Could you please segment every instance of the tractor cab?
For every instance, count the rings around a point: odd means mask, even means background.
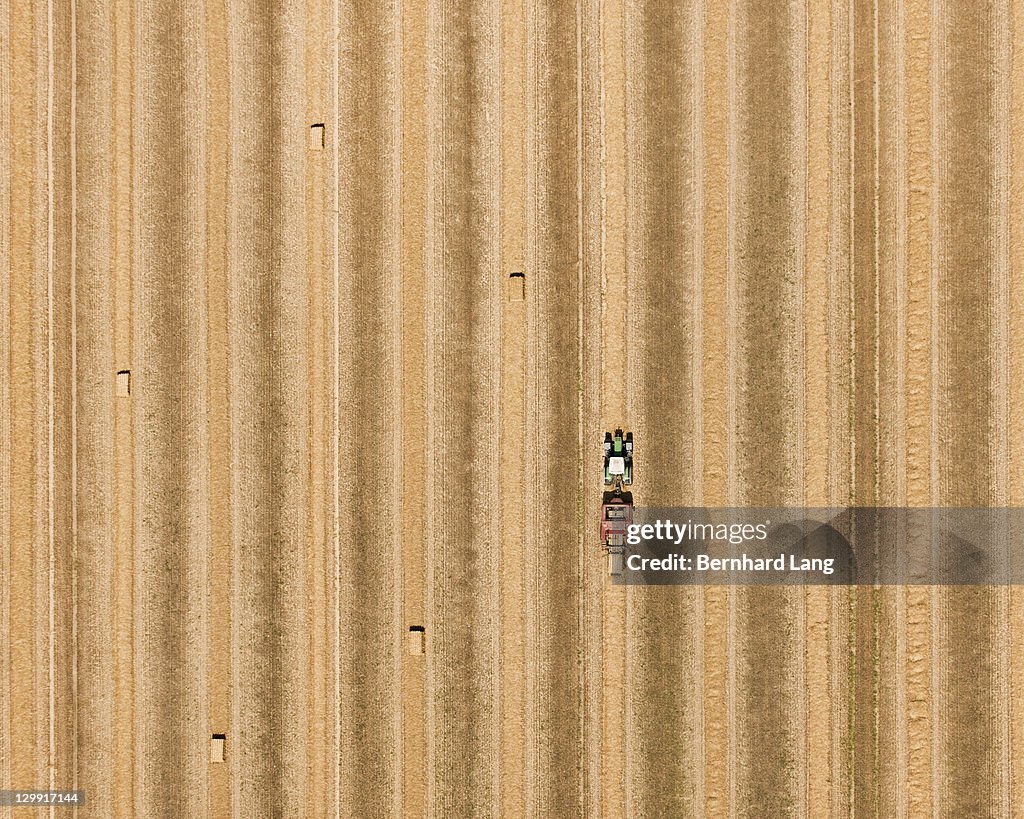
[[[614,433],[606,432],[604,442],[604,484],[609,487],[618,477],[624,485],[632,485],[633,471],[633,437],[631,432],[624,435],[622,429],[616,429]]]

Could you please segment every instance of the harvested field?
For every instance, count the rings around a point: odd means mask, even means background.
[[[83,816],[950,816],[1024,816],[1024,595],[1018,587],[612,587],[598,542],[602,432],[620,426],[635,432],[638,505],[1024,506],[1024,0],[811,0],[773,3],[635,0],[274,0],[266,5],[217,0],[189,8],[147,0],[0,2],[0,789],[84,789]],[[423,627],[425,653],[410,651],[409,626]],[[225,734],[223,762],[210,760],[211,736]]]

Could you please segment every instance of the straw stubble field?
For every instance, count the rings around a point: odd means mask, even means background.
[[[637,501],[646,504],[1020,505],[1024,500],[1024,233],[1024,2],[787,0],[781,3],[627,0],[311,0],[255,5],[219,0],[188,8],[153,2],[0,1],[0,367],[0,788],[84,788],[87,815],[779,816],[1020,815],[1024,799],[1024,603],[1017,588],[627,588],[610,586],[597,544],[601,433],[620,424],[637,434]],[[426,655],[407,654],[408,625],[426,626]],[[226,734],[225,763],[208,762],[210,734]],[[526,272],[526,300],[510,299],[507,275]],[[131,370],[131,395],[115,395],[116,371]]]

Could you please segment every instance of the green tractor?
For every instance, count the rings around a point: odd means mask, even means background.
[[[606,432],[604,442],[604,485],[611,486],[617,477],[625,486],[633,483],[633,437],[631,432],[624,434],[622,429],[616,429],[614,433]]]

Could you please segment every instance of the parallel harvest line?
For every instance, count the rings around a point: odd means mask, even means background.
[[[930,96],[929,118],[930,126],[931,189],[929,223],[931,229],[929,270],[930,318],[929,350],[930,354],[929,459],[929,506],[942,499],[937,496],[939,485],[938,461],[939,433],[939,400],[940,362],[938,300],[939,275],[943,249],[940,220],[942,187],[944,180],[942,161],[945,144],[942,137],[946,114],[942,102],[944,79],[943,45],[944,39],[942,17],[945,12],[945,0],[930,0],[930,62],[928,71]],[[928,802],[924,810],[935,811],[941,804],[941,774],[940,769],[942,724],[940,720],[940,660],[935,656],[939,645],[940,609],[940,590],[932,586],[929,591],[929,663],[927,667],[930,713],[930,770]]]
[[[932,382],[934,375],[931,358],[932,328],[931,286],[934,236],[929,218],[934,200],[932,73],[931,66],[932,37],[929,0],[901,0],[905,19],[905,63],[898,68],[905,77],[906,162],[907,166],[906,242],[904,319],[905,351],[901,363],[903,371],[905,445],[903,497],[909,506],[929,506],[932,501],[931,449],[932,433]],[[897,685],[902,677],[904,690],[897,701],[905,725],[899,727],[898,741],[904,747],[905,761],[897,770],[897,803],[892,809],[906,812],[931,811],[932,732],[936,729],[931,705],[930,670],[934,660],[931,627],[932,605],[930,589],[917,587],[897,590],[905,620],[897,622],[898,634],[904,639],[904,654],[898,654]]]
[[[851,4],[850,55],[851,159],[850,251],[852,264],[850,276],[850,406],[852,502],[871,505],[878,501],[878,434],[879,398],[877,375],[877,278],[878,274],[877,223],[877,87],[875,81],[876,51],[876,8],[871,2]],[[878,779],[883,760],[879,760],[878,749],[878,598],[880,592],[868,586],[852,589],[854,659],[851,669],[853,798],[856,809],[877,812]]]
[[[725,258],[725,375],[726,433],[721,445],[725,450],[724,504],[731,505],[739,502],[737,442],[737,363],[738,317],[736,217],[736,195],[740,142],[737,124],[737,1],[729,2],[726,13],[725,60],[726,135]],[[738,598],[736,586],[728,585],[726,592],[726,630],[723,641],[726,646],[725,712],[727,729],[726,756],[726,802],[729,819],[738,817],[739,786],[739,740],[737,700],[737,656],[739,649],[737,637],[737,620]]]
[[[139,791],[136,761],[140,747],[135,730],[138,700],[136,660],[139,632],[136,617],[136,581],[137,429],[134,410],[130,402],[127,407],[114,407],[113,434],[117,437],[113,470],[115,528],[112,538],[101,532],[101,542],[114,552],[107,557],[107,564],[113,566],[114,606],[110,621],[115,648],[112,669],[114,684],[109,694],[114,699],[113,722],[107,729],[118,747],[108,785],[113,792],[132,795],[119,808],[125,816],[136,810]],[[141,235],[139,223],[139,156],[136,150],[140,107],[136,102],[137,73],[135,11],[129,0],[119,1],[113,23],[115,94],[113,117],[122,125],[113,128],[117,201],[112,241],[116,260],[116,311],[112,316],[115,328],[114,360],[100,365],[101,394],[110,412],[110,369],[134,368],[135,278],[137,269],[137,237]],[[79,584],[76,603],[89,596],[93,606],[107,616],[105,598],[90,595],[86,584]],[[109,449],[109,435],[92,441],[94,447],[105,454]],[[76,378],[85,381],[87,369],[76,368]],[[87,461],[76,451],[77,472]],[[90,126],[100,130],[110,123],[104,119]],[[76,492],[89,486],[88,480],[76,482]],[[77,538],[76,551],[81,556],[82,537]],[[75,216],[86,215],[90,209],[83,208]],[[87,310],[79,310],[77,314],[85,318]],[[79,517],[84,510],[81,504],[77,506]],[[78,568],[89,565],[87,557]]]
[[[603,436],[602,395],[604,332],[602,286],[603,223],[602,98],[601,0],[580,0],[577,9],[577,54],[580,88],[577,101],[578,149],[577,226],[580,231],[578,249],[581,268],[579,299],[582,305],[577,343],[581,344],[580,396],[581,402],[579,463],[581,471],[580,503],[583,511],[583,539],[585,556],[594,546],[597,535],[592,523],[598,519],[603,485],[594,477],[600,474],[602,454],[595,444]],[[584,616],[582,702],[582,805],[585,816],[601,812],[605,764],[603,756],[603,598],[607,575],[603,560],[585,558],[580,570]]]
[[[205,801],[208,749],[195,740],[197,726],[206,724],[205,646],[200,638],[205,629],[208,510],[205,357],[207,315],[205,298],[191,299],[186,294],[205,293],[205,214],[200,205],[205,188],[201,127],[193,130],[191,115],[203,109],[202,66],[197,65],[197,31],[180,11],[142,8],[139,12],[135,43],[140,55],[137,75],[141,139],[150,149],[140,156],[137,263],[138,279],[136,339],[142,376],[134,408],[139,439],[135,454],[140,503],[136,511],[141,564],[136,575],[146,590],[136,602],[141,608],[144,639],[136,658],[141,704],[136,720],[137,735],[153,737],[152,752],[137,755],[140,806],[145,813],[174,800],[188,813],[201,812]],[[184,84],[169,105],[154,105],[169,77],[183,76]]]
[[[806,305],[809,273],[807,263],[808,223],[808,169],[810,136],[807,57],[810,44],[807,0],[793,0],[793,51],[790,57],[789,78],[792,90],[794,110],[791,115],[793,167],[793,230],[795,285],[794,307],[796,344],[792,364],[797,382],[795,389],[796,406],[793,420],[795,491],[798,500],[806,505],[809,482],[817,486],[821,476],[809,473],[805,443],[809,395],[807,380],[808,339]],[[797,809],[809,813],[808,772],[808,711],[807,678],[808,645],[807,640],[808,597],[806,590],[797,589],[792,592],[796,611],[793,636],[795,669],[792,684],[793,698],[792,721],[795,738],[802,747],[796,754],[794,785]],[[819,406],[810,410],[811,417],[820,417]],[[823,345],[816,339],[815,348]]]
[[[47,349],[47,562],[47,663],[48,726],[47,783],[52,790],[55,786],[55,643],[54,589],[55,573],[54,491],[55,469],[54,435],[55,431],[54,400],[55,361],[54,350],[54,272],[55,240],[53,132],[54,102],[54,47],[53,0],[47,0],[47,108],[46,112],[47,216],[47,308],[46,327]],[[49,805],[47,811],[49,816],[53,817],[55,806]]]
[[[308,143],[304,86],[304,10],[301,4],[288,4],[270,16],[267,37],[270,41],[273,169],[271,205],[274,219],[272,267],[274,307],[271,312],[273,406],[270,416],[271,430],[272,509],[279,510],[271,518],[272,529],[264,535],[272,564],[273,591],[270,600],[272,622],[281,623],[281,633],[273,640],[274,706],[272,732],[280,792],[272,803],[275,813],[294,814],[307,803],[311,747],[306,738],[311,727],[309,678],[311,641],[307,631],[307,613],[312,597],[304,565],[309,558],[308,524],[310,505],[310,411],[307,385],[311,376],[308,314],[310,278],[304,261],[307,220],[305,193],[305,160]]]
[[[684,489],[696,507],[704,504],[704,353],[704,241],[705,202],[704,181],[705,172],[704,59],[704,40],[705,0],[695,0],[691,18],[691,34],[689,43],[692,54],[690,119],[693,205],[692,240],[693,267],[690,372],[690,412],[692,416],[691,451],[692,473],[690,486]],[[695,710],[693,732],[690,741],[693,757],[693,799],[691,807],[695,816],[704,817],[707,795],[705,780],[706,753],[705,748],[705,640],[706,634],[705,587],[701,585],[694,590],[692,636],[693,647],[691,659],[693,690],[691,701]]]
[[[538,532],[537,545],[539,622],[537,715],[540,729],[538,762],[545,773],[538,781],[538,811],[545,815],[569,815],[580,812],[585,778],[582,741],[585,733],[581,704],[585,701],[582,653],[564,651],[566,645],[586,646],[581,631],[581,576],[589,567],[580,552],[581,468],[585,455],[579,451],[581,382],[580,357],[579,178],[579,35],[573,0],[567,0],[557,9],[534,4],[536,48],[533,53],[536,98],[530,112],[534,118],[536,186],[531,195],[533,232],[531,236],[539,291],[534,313],[536,366],[528,368],[536,376],[537,487],[548,487],[537,494]],[[566,442],[576,441],[569,457],[545,457],[564,447]]]
[[[69,168],[71,184],[70,215],[70,266],[69,277],[70,299],[70,448],[70,497],[71,532],[70,566],[71,620],[70,648],[72,655],[70,674],[72,721],[71,728],[71,786],[78,790],[79,762],[78,615],[78,464],[77,455],[78,412],[77,393],[78,388],[77,347],[78,343],[77,286],[77,78],[78,67],[77,38],[77,4],[72,2],[70,14],[70,116],[69,131],[70,149]],[[4,254],[0,249],[0,266]],[[0,515],[0,531],[2,531],[2,515]],[[4,146],[0,146],[0,153],[4,153]],[[0,73],[6,75],[6,71],[0,68]],[[0,293],[0,304],[4,301]],[[0,202],[4,199],[0,192]],[[0,16],[5,16],[1,9]]]
[[[828,258],[827,368],[829,383],[828,416],[837,439],[831,442],[828,455],[827,494],[829,502],[842,506],[851,497],[852,485],[851,465],[852,441],[849,397],[851,376],[850,331],[852,327],[849,236],[851,231],[852,150],[852,117],[850,113],[851,31],[851,12],[845,0],[832,0],[829,69],[830,220],[828,228]],[[838,817],[851,811],[852,777],[850,674],[850,590],[834,589],[830,596],[830,647],[829,680],[833,731],[830,750],[832,786],[831,812]]]
[[[11,689],[10,650],[10,583],[6,580],[10,575],[11,512],[11,386],[12,378],[10,332],[11,278],[11,251],[9,231],[3,229],[0,233],[0,375],[0,493],[0,576],[6,579],[0,583],[0,660],[0,731],[0,788],[9,789],[11,781],[11,748],[10,693]],[[11,208],[11,156],[12,152],[10,82],[11,73],[10,20],[10,0],[1,0],[0,5],[0,206],[6,214]]]
[[[210,309],[207,297],[209,272],[206,266],[207,220],[206,196],[208,184],[206,160],[207,80],[204,30],[188,14],[181,21],[184,54],[182,64],[184,101],[191,111],[185,118],[183,151],[188,158],[187,188],[188,228],[183,240],[189,250],[184,279],[185,291],[200,294],[185,301],[185,334],[192,339],[185,352],[186,385],[189,389],[184,412],[195,421],[187,436],[187,530],[190,547],[187,556],[188,587],[184,595],[185,614],[182,625],[187,646],[185,660],[192,672],[184,684],[189,698],[186,718],[186,789],[197,791],[182,801],[192,811],[206,805],[203,795],[208,789],[209,746],[205,740],[209,724],[209,658],[206,639],[209,633],[208,590],[212,517],[210,511],[211,486],[209,409],[211,385],[214,379],[208,369]],[[130,280],[124,285],[130,291]]]
[[[76,144],[76,176],[81,176],[83,208],[74,217],[76,267],[72,297],[75,342],[72,352],[74,482],[72,488],[74,573],[73,598],[76,708],[75,749],[75,782],[97,800],[107,799],[116,789],[114,766],[118,762],[128,770],[130,784],[134,755],[120,756],[115,732],[118,694],[126,691],[130,700],[134,680],[130,663],[122,682],[117,676],[119,604],[124,602],[118,587],[115,560],[122,521],[132,521],[133,505],[118,509],[119,478],[132,470],[130,447],[118,442],[118,413],[123,427],[130,408],[116,411],[113,394],[114,352],[120,328],[114,314],[120,268],[131,265],[132,248],[116,241],[119,206],[126,202],[131,213],[131,191],[124,191],[113,163],[113,96],[133,79],[115,84],[114,35],[116,20],[85,16],[77,32],[84,51],[98,55],[96,60],[83,66],[85,80],[76,103],[76,140],[80,140],[81,158]],[[80,484],[91,500],[86,504],[77,504]],[[130,802],[131,784],[125,791]],[[106,81],[92,81],[97,74]]]
[[[942,73],[942,186],[938,217],[942,241],[936,291],[938,363],[937,414],[942,432],[936,442],[937,503],[955,505],[986,506],[999,503],[1003,412],[998,407],[1001,377],[997,308],[1001,299],[999,277],[1003,267],[999,233],[1000,196],[998,79],[994,70],[1000,61],[993,15],[979,12],[975,4],[952,0],[944,5],[940,49],[946,67]],[[991,810],[998,795],[1001,732],[998,728],[999,650],[996,642],[999,605],[996,590],[991,585],[940,589],[941,609],[936,624],[943,644],[939,671],[942,757],[939,769],[941,808],[958,815],[978,815]]]
[[[402,171],[403,129],[401,97],[401,76],[402,18],[399,4],[396,0],[384,16],[394,28],[389,34],[384,70],[391,87],[389,118],[381,117],[389,131],[391,147],[384,170],[388,181],[384,193],[383,218],[388,230],[388,246],[382,254],[382,266],[385,273],[386,314],[382,322],[392,369],[385,393],[392,422],[391,448],[388,453],[391,463],[389,479],[392,485],[389,501],[391,529],[385,552],[392,563],[390,624],[392,656],[390,660],[391,684],[389,708],[392,712],[390,731],[394,745],[389,751],[392,788],[391,810],[396,814],[403,812],[403,760],[400,751],[404,744],[404,718],[401,681],[405,640],[405,579],[403,573],[403,526],[412,526],[404,514],[406,497],[416,498],[419,486],[416,480],[419,465],[412,465],[413,485],[407,489],[402,483],[407,471],[402,458],[407,426],[402,400],[404,355],[403,340]],[[411,337],[415,325],[411,324],[406,328]]]
[[[10,196],[5,209],[9,246],[8,332],[10,401],[3,410],[10,413],[9,444],[9,528],[4,544],[7,554],[7,654],[3,661],[11,666],[8,695],[10,776],[15,788],[22,782],[48,783],[48,556],[49,482],[48,357],[47,348],[49,241],[45,211],[49,206],[45,134],[47,71],[47,26],[44,3],[15,3],[8,19],[9,76],[8,119]]]
[[[407,469],[403,453],[411,449],[408,431],[418,429],[415,416],[406,417],[404,398],[406,351],[403,340],[414,341],[415,323],[404,324],[405,272],[411,269],[404,264],[403,231],[403,153],[405,147],[403,113],[403,14],[400,0],[394,0],[385,16],[393,27],[385,56],[385,71],[391,90],[389,121],[391,148],[385,170],[389,183],[385,190],[385,218],[390,229],[389,246],[383,258],[383,268],[386,272],[388,313],[385,325],[393,366],[386,388],[394,427],[390,447],[392,493],[389,550],[385,552],[392,563],[391,636],[392,645],[390,698],[392,747],[390,757],[393,788],[391,809],[395,815],[411,813],[404,805],[404,769],[405,723],[403,679],[403,666],[407,660],[405,531],[415,535],[412,510],[407,514],[406,501],[414,503],[421,497],[423,464],[414,463]],[[413,479],[410,487],[403,484],[407,474]],[[412,542],[412,552],[417,552],[419,544]],[[417,577],[414,573],[409,579],[415,584]]]
[[[310,807],[307,815],[314,819],[335,815],[332,772],[335,758],[332,743],[334,701],[331,682],[333,673],[331,617],[326,613],[333,613],[331,543],[333,464],[331,459],[333,406],[331,402],[334,373],[331,352],[332,311],[333,307],[331,233],[334,218],[331,188],[333,145],[337,140],[329,102],[331,73],[324,69],[329,63],[333,32],[328,16],[331,10],[326,0],[305,0],[303,64],[304,120],[295,131],[304,135],[307,143],[298,149],[304,156],[305,238],[307,341],[308,454],[304,469],[307,475],[307,522],[306,558],[301,564],[308,601],[305,615],[306,647],[309,659],[306,677],[308,689],[307,718],[309,726],[305,788],[323,797]],[[322,123],[320,146],[309,145],[315,123]]]
[[[625,277],[625,247],[626,216],[624,209],[627,181],[625,177],[626,137],[624,130],[627,88],[624,21],[625,5],[619,0],[603,0],[600,12],[601,61],[602,207],[601,260],[602,282],[602,411],[605,429],[613,428],[626,416],[627,404],[621,385],[626,374],[627,351],[623,323],[609,305],[629,305]],[[626,684],[625,673],[626,642],[628,638],[628,589],[611,585],[606,580],[602,609],[602,681],[603,685],[602,788],[602,815],[619,816],[627,810],[624,741],[628,726],[625,721]]]
[[[907,505],[907,371],[907,294],[906,289],[909,231],[907,213],[908,186],[907,133],[907,90],[905,40],[907,28],[904,0],[896,0],[894,29],[895,45],[895,161],[895,285],[896,359],[895,408],[896,420],[895,443],[895,503]],[[907,815],[906,785],[907,775],[907,637],[906,594],[903,588],[893,590],[894,602],[895,644],[893,680],[893,697],[895,709],[893,748],[894,754],[893,810],[900,816]]]
[[[992,15],[978,12],[976,5],[953,0],[944,5],[940,49],[947,67],[942,74],[942,195],[938,214],[943,242],[936,289],[939,378],[937,409],[942,434],[937,441],[937,502],[981,506],[998,503],[1000,448],[1000,372],[995,307],[999,301],[998,229],[999,186],[997,80],[992,69],[999,63]],[[999,730],[995,727],[999,664],[995,638],[998,601],[992,586],[940,589],[941,610],[937,623],[943,643],[939,673],[942,753],[940,795],[942,808],[960,815],[977,815],[991,809],[999,775]]]
[[[593,136],[590,132],[588,117],[591,113],[590,80],[586,74],[590,53],[588,37],[593,35],[593,27],[586,20],[585,0],[574,0],[575,27],[573,76],[575,88],[575,155],[574,160],[576,299],[576,422],[576,507],[582,514],[577,526],[576,541],[580,561],[576,568],[576,585],[577,629],[580,651],[575,682],[578,707],[576,719],[577,808],[585,814],[589,805],[597,805],[598,783],[593,781],[593,770],[600,731],[594,731],[590,718],[594,695],[590,688],[597,630],[593,625],[594,564],[587,559],[593,535],[586,522],[593,519],[593,449],[587,443],[593,440],[594,404],[591,388],[597,382],[593,373],[594,348],[588,329],[592,313],[594,270],[588,259],[592,225],[589,219],[589,150]]]
[[[525,266],[532,280],[527,290],[524,362],[528,373],[536,372],[537,323],[540,283],[536,246],[537,224],[537,194],[538,188],[536,119],[538,87],[536,50],[537,0],[523,0],[525,34],[523,43],[525,63],[523,71],[525,187],[524,200],[524,250]],[[523,814],[532,817],[537,815],[539,800],[539,740],[537,687],[540,671],[537,658],[539,641],[539,621],[537,595],[540,561],[535,559],[526,563],[523,570],[525,603],[524,612],[524,674],[525,678],[524,705]],[[524,428],[526,441],[536,440],[538,432],[538,408],[539,396],[538,379],[528,376],[525,380]],[[524,541],[526,554],[537,554],[536,546],[539,516],[538,505],[527,503],[524,513]],[[527,447],[524,456],[524,479],[527,486],[538,481],[538,459],[533,447]]]
[[[331,771],[333,782],[333,813],[339,817],[341,811],[342,753],[341,644],[341,534],[340,507],[341,357],[341,311],[340,258],[341,254],[340,175],[341,134],[339,130],[341,82],[340,76],[341,32],[340,0],[331,0],[332,15],[331,40],[331,82],[332,90],[330,112],[334,132],[331,136],[332,155],[331,194],[328,200],[332,205],[333,215],[330,241],[332,282],[331,287],[331,374],[332,422],[331,467],[332,487],[331,556],[332,597],[330,602],[333,614],[332,651],[331,659],[333,674],[331,691],[334,714],[330,747],[332,752]]]
[[[793,8],[741,3],[736,22],[737,134],[739,145],[734,205],[736,309],[739,318],[736,445],[738,501],[751,505],[793,504],[801,496],[802,446],[799,370],[794,374],[788,365],[801,347],[799,316],[802,298],[802,195],[794,149],[801,141],[797,128],[802,88],[793,86],[793,62],[803,45]],[[741,766],[737,810],[771,815],[801,810],[799,695],[803,647],[801,588],[747,588],[737,590],[739,704],[737,758]]]
[[[1012,130],[1012,61],[1013,45],[1011,11],[1005,4],[994,3],[991,26],[994,55],[989,71],[994,72],[994,97],[993,104],[995,208],[992,249],[995,284],[992,312],[994,327],[990,343],[995,370],[993,387],[998,400],[993,417],[996,440],[996,454],[993,479],[995,486],[993,505],[1003,508],[1010,506],[1012,457],[1010,431],[1012,405],[1011,378],[1011,358],[1020,351],[1011,345],[1010,305],[1012,276],[1010,221],[1011,216]],[[1013,739],[1011,726],[1012,716],[1012,669],[1010,621],[1012,608],[1012,586],[1006,583],[995,590],[995,620],[993,648],[997,654],[994,699],[999,712],[990,718],[1000,726],[995,732],[1001,746],[994,780],[993,805],[1004,815],[1010,815],[1011,804]],[[1004,532],[1005,540],[998,555],[999,563],[1008,570],[1013,553],[1008,540],[1009,532]]]
[[[401,442],[400,342],[401,296],[401,205],[398,183],[400,105],[398,52],[401,26],[396,3],[339,8],[339,109],[332,129],[338,141],[339,260],[337,325],[345,335],[338,359],[339,463],[339,517],[346,526],[339,539],[339,630],[340,786],[337,810],[343,815],[364,815],[380,809],[399,810],[402,798],[401,697],[402,602],[400,505],[402,501],[400,452]],[[428,652],[438,645],[428,622]]]
[[[800,166],[805,190],[802,203],[806,251],[802,345],[803,415],[806,440],[801,461],[803,498],[807,506],[830,505],[828,469],[832,435],[841,428],[830,416],[832,380],[829,376],[829,231],[833,217],[830,199],[835,182],[829,160],[830,44],[833,34],[830,3],[813,3],[806,10],[806,49],[798,87],[805,106],[802,118],[804,150]],[[820,708],[822,698],[833,704],[838,693],[832,683],[830,668],[837,647],[830,624],[832,588],[810,587],[805,592],[804,671],[801,692],[805,729],[801,773],[806,812],[811,816],[829,815],[836,783],[830,757],[838,720],[835,707]]]
[[[526,404],[528,302],[519,302],[502,293],[499,434],[501,541],[499,628],[501,634],[525,634],[527,600],[532,598],[526,587],[528,560],[526,520],[526,470],[527,456]],[[524,134],[530,125],[525,102],[526,62],[526,4],[521,0],[502,0],[500,32],[500,194],[499,221],[501,234],[500,267],[496,277],[507,287],[510,271],[526,271],[526,286],[532,294],[539,277],[524,267],[526,248],[526,192],[527,188]],[[526,654],[523,641],[504,639],[496,652],[498,701],[495,713],[500,738],[498,806],[502,816],[522,812],[526,786]]]
[[[437,87],[443,112],[439,162],[442,208],[430,214],[440,235],[440,257],[435,244],[429,274],[440,280],[440,294],[432,288],[428,309],[440,311],[440,343],[434,345],[428,366],[434,370],[431,413],[441,415],[428,435],[429,472],[436,473],[429,523],[433,638],[429,680],[441,730],[432,737],[435,766],[431,810],[446,814],[462,814],[497,803],[499,734],[494,719],[496,684],[498,561],[498,508],[488,500],[497,492],[499,459],[497,449],[500,361],[494,354],[498,344],[500,283],[495,276],[501,239],[498,221],[498,39],[494,24],[500,6],[495,2],[483,5],[461,2],[441,9],[442,53]]]
[[[537,131],[538,85],[537,42],[536,33],[538,9],[538,0],[523,0],[526,31],[524,41],[525,59],[523,95],[525,99],[525,162],[524,253],[526,270],[534,281],[527,291],[525,360],[527,372],[534,373],[537,369],[538,306],[541,298],[537,248],[537,219],[539,182],[537,168]],[[540,622],[537,590],[539,585],[540,561],[535,559],[524,566],[525,589],[524,634],[525,654],[525,690],[524,761],[523,814],[532,817],[537,815],[540,801],[540,748],[537,687],[540,674],[538,651],[540,640]],[[537,440],[539,420],[539,387],[537,378],[528,376],[525,380],[525,435],[527,441]],[[526,554],[537,554],[539,508],[537,504],[527,504],[524,519],[526,530],[524,534]],[[524,470],[526,484],[536,483],[539,475],[538,457],[533,447],[526,447]]]
[[[279,646],[270,631],[278,550],[286,551],[285,545],[274,542],[281,488],[275,477],[276,406],[280,399],[279,379],[275,375],[274,325],[281,307],[278,267],[276,171],[280,168],[274,73],[275,53],[272,11],[248,9],[228,3],[228,120],[233,124],[251,121],[256,127],[239,130],[230,144],[227,172],[228,405],[230,417],[231,571],[231,622],[232,726],[239,736],[232,746],[232,810],[247,815],[263,815],[284,804],[284,739],[275,729],[275,712],[282,706],[277,692],[281,671],[277,661]]]
[[[1009,348],[1010,354],[1008,435],[1011,443],[1009,454],[1009,505],[1019,508],[1024,502],[1024,390],[1024,356],[1012,352],[1024,349],[1024,286],[1020,285],[1024,271],[1024,47],[1020,44],[1024,33],[1024,3],[1013,2],[1010,23],[1012,37],[1010,64],[1010,104],[1009,113],[1012,125],[1010,139],[1009,241],[1011,290],[1009,296]],[[1024,701],[1024,594],[1018,585],[1010,587],[1010,738],[1011,742],[1009,798],[1014,806],[1024,804],[1024,713],[1021,706]]]
[[[138,338],[138,326],[144,322],[140,307],[143,289],[141,254],[143,181],[141,170],[143,156],[133,148],[142,141],[141,131],[144,120],[141,102],[143,98],[141,77],[142,51],[139,47],[141,16],[133,9],[127,34],[122,35],[118,25],[118,40],[127,39],[126,51],[131,57],[130,95],[133,101],[130,111],[133,149],[130,158],[130,216],[131,232],[128,250],[133,288],[129,308],[133,318],[129,343],[132,353],[132,365],[140,374],[145,371],[142,343]],[[127,723],[131,736],[135,737],[144,707],[141,682],[144,665],[142,646],[142,604],[144,587],[141,576],[141,542],[142,534],[140,508],[143,491],[143,464],[141,440],[141,411],[135,400],[130,410],[130,428],[132,432],[132,448],[130,452],[132,496],[130,532],[133,545],[131,567],[130,592],[127,596],[132,628],[129,658],[132,696],[128,714],[122,717]],[[142,780],[143,754],[137,753],[138,745],[133,743],[127,770],[121,771],[115,767],[115,775],[122,772],[131,783],[131,812],[138,813],[143,810]]]
[[[72,432],[74,409],[71,399],[72,378],[69,349],[72,339],[71,320],[72,304],[71,275],[73,248],[71,218],[74,181],[70,173],[73,151],[71,132],[73,73],[71,59],[73,51],[73,10],[68,0],[59,0],[53,10],[53,76],[52,129],[54,135],[51,151],[53,175],[53,196],[51,205],[54,215],[53,252],[53,439],[53,491],[52,516],[54,551],[53,582],[52,671],[54,692],[52,721],[54,740],[50,763],[54,782],[66,787],[74,778],[74,733],[75,711],[72,589],[74,573],[72,531]]]
[[[405,1],[400,9],[401,27],[395,57],[400,66],[400,100],[395,112],[400,118],[395,139],[400,148],[394,180],[399,187],[401,236],[399,266],[401,281],[400,328],[398,332],[402,365],[396,374],[402,380],[397,386],[401,400],[401,482],[400,535],[402,539],[402,611],[397,614],[396,633],[402,634],[410,624],[423,625],[426,612],[426,566],[424,517],[426,502],[425,420],[428,410],[425,394],[425,262],[426,147],[425,96],[427,71],[426,4]],[[401,802],[395,807],[400,814],[422,816],[426,813],[426,779],[421,763],[427,751],[426,724],[426,670],[424,658],[409,657],[400,645],[395,659],[404,658],[400,671],[402,680],[401,719],[402,759],[398,759]],[[427,634],[427,652],[431,651],[432,634]]]
[[[729,290],[729,158],[734,152],[729,132],[731,119],[730,69],[731,13],[730,4],[703,3],[701,16],[694,21],[700,32],[701,49],[699,93],[695,93],[695,114],[700,116],[700,173],[695,173],[695,186],[700,188],[701,223],[695,232],[700,238],[698,274],[701,306],[694,323],[700,328],[700,357],[694,360],[700,370],[699,423],[703,433],[697,440],[702,468],[698,475],[700,503],[720,506],[728,503],[731,411],[730,386],[731,356]],[[703,729],[695,739],[703,757],[702,779],[705,795],[694,812],[711,816],[727,814],[731,805],[732,755],[729,694],[731,690],[729,618],[731,592],[724,586],[702,589],[703,609],[699,628],[705,636],[701,671]]]
[[[678,506],[692,503],[694,484],[700,482],[693,405],[698,399],[693,389],[700,366],[690,342],[697,321],[695,253],[697,215],[692,190],[697,179],[696,156],[700,148],[692,128],[697,126],[695,77],[700,65],[693,52],[694,5],[627,9],[626,200],[626,266],[628,281],[627,419],[637,438],[637,502],[642,506]],[[700,640],[680,639],[680,634],[701,630],[697,588],[640,588],[629,590],[627,696],[627,809],[641,814],[662,810],[671,814],[692,815],[696,809],[701,703],[697,675],[701,670]]]
[[[200,46],[205,74],[205,165],[206,253],[207,345],[205,361],[209,411],[207,479],[211,487],[230,487],[231,457],[228,303],[228,171],[232,122],[229,117],[227,8],[225,0],[211,0],[205,4],[205,37]],[[237,778],[241,726],[232,722],[232,646],[234,627],[231,608],[233,595],[224,592],[231,587],[232,570],[231,492],[211,491],[208,508],[210,519],[209,528],[206,620],[208,719],[203,733],[226,733],[226,764],[210,764],[207,782],[207,809],[209,818],[233,816],[231,780]]]
[[[433,442],[437,435],[437,414],[433,405],[436,388],[433,362],[437,349],[435,309],[438,297],[436,275],[444,266],[444,239],[441,223],[444,213],[444,170],[442,162],[444,147],[443,67],[445,59],[443,5],[437,2],[428,2],[426,12],[426,92],[424,104],[426,117],[425,218],[424,254],[425,350],[424,394],[427,405],[425,417],[426,502],[424,512],[425,542],[425,624],[433,642],[437,635],[435,627],[435,545],[434,532],[437,517],[433,497],[438,483],[433,468]],[[425,816],[435,817],[436,781],[439,764],[437,751],[438,710],[433,688],[436,652],[432,644],[426,658],[425,708],[426,712]]]

